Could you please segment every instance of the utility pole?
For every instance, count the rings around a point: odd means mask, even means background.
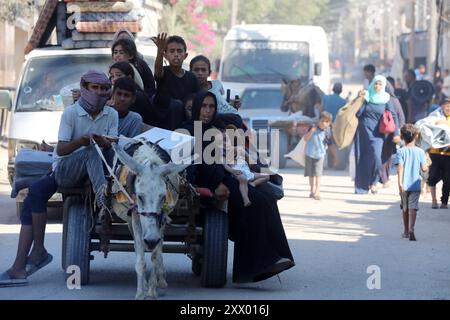
[[[430,19],[428,27],[428,39],[429,43],[428,43],[427,66],[427,70],[430,77],[434,80],[436,70],[435,69],[435,62],[437,50],[437,35],[438,31],[437,10],[436,1],[432,0],[430,3],[430,8],[431,12]]]
[[[444,2],[445,1],[441,0],[439,1],[438,14],[438,24],[437,31],[438,35],[437,36],[436,51],[435,62],[435,66],[434,70],[437,70],[439,66],[440,62],[441,45],[441,41],[443,30],[442,24],[443,22],[444,6]],[[433,78],[434,82],[436,81],[436,71]]]
[[[239,5],[239,0],[232,0],[231,17],[231,26],[229,27],[232,27],[237,24],[238,9]]]
[[[380,29],[380,60],[383,65],[384,65],[385,55],[385,41],[384,43],[385,37],[385,20],[386,22],[385,15],[386,10],[381,10],[380,13],[381,13],[380,20],[381,18]],[[382,2],[383,7],[385,7],[386,3]]]
[[[416,21],[416,1],[414,0],[412,1],[411,2],[411,31],[409,39],[409,68],[411,69],[415,69],[415,41]]]
[[[354,39],[354,48],[353,63],[356,64],[359,62],[360,50],[361,46],[360,39],[360,33],[359,14],[359,8],[357,4],[355,3],[356,8],[355,9],[354,14],[355,20]]]

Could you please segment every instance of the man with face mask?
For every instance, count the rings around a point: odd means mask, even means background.
[[[81,92],[81,97],[75,104],[66,108],[62,116],[60,125],[56,152],[58,157],[56,161],[55,178],[58,185],[62,187],[73,187],[80,184],[88,175],[96,195],[97,204],[98,208],[104,208],[106,182],[101,158],[91,143],[91,137],[106,155],[111,151],[111,143],[104,136],[118,136],[118,112],[105,104],[111,95],[111,84],[108,78],[103,72],[90,71],[82,76],[80,84]]]
[[[49,172],[30,186],[21,214],[21,227],[16,257],[11,267],[4,272],[0,273],[0,287],[7,287],[22,286],[28,284],[28,277],[52,262],[53,256],[46,249],[44,245],[45,229],[47,218],[47,201],[57,192],[58,186],[54,172]],[[113,92],[116,102],[115,109],[118,114],[118,134],[130,138],[135,136],[141,132],[142,124],[142,118],[136,113],[129,111],[129,106],[135,97],[136,87],[132,79],[126,77],[116,81]],[[71,129],[84,120],[79,120],[78,117],[88,121],[90,116],[95,121],[107,120],[114,125],[115,121],[112,117],[99,120],[101,111],[96,116],[91,112],[78,108],[76,103],[69,108],[75,108],[76,117],[64,115],[61,130],[68,130],[67,123]],[[92,165],[87,164],[86,169],[81,168],[81,164],[72,166],[73,171],[78,169],[78,173],[71,173],[66,180],[70,180],[70,177],[78,176],[87,171],[88,176]],[[108,85],[99,72],[100,78],[95,79],[92,74],[88,76],[84,75],[84,82],[90,81],[101,86]],[[101,175],[102,169],[98,162],[98,153],[88,153],[92,158]],[[78,159],[90,151],[86,148],[75,155],[73,159]],[[108,106],[103,109],[103,114],[115,115]],[[115,129],[111,126],[107,128],[108,133],[113,134]],[[66,135],[62,134],[59,139],[64,144]],[[76,134],[70,136],[69,140],[76,140]],[[46,145],[49,149],[45,151],[53,151],[52,147]],[[102,139],[94,136],[98,143]],[[82,88],[93,87],[85,84]],[[70,119],[78,119],[73,122],[67,121]],[[94,128],[88,133],[95,133]],[[89,99],[90,93],[86,95]],[[73,184],[78,183],[74,180]],[[64,165],[70,168],[66,163]]]

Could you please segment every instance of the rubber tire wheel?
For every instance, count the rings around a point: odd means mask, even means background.
[[[286,160],[285,155],[289,153],[289,136],[285,130],[283,129],[279,129],[279,168],[282,169],[286,168],[287,162],[287,158]]]
[[[86,285],[89,283],[90,253],[90,237],[91,217],[89,208],[85,208],[83,198],[78,196],[71,196],[67,198],[65,205],[65,213],[67,221],[67,228],[64,228],[63,242],[65,242],[65,259],[64,263],[66,268],[73,265],[80,267],[81,285]],[[70,276],[68,273],[66,277]]]
[[[201,254],[197,254],[192,257],[192,271],[195,276],[201,276],[202,266],[202,257],[199,255]]]
[[[66,250],[67,228],[68,218],[67,220],[68,215],[68,211],[67,209],[73,200],[73,199],[69,197],[63,203],[63,208],[62,225],[63,229],[62,236],[62,243],[61,250],[62,248],[61,259],[61,267],[64,272],[66,272],[67,268],[66,262]]]
[[[226,213],[218,210],[208,210],[205,214],[205,220],[203,234],[203,255],[201,273],[201,284],[203,287],[214,288],[219,288],[225,286],[227,279],[227,268],[228,246],[228,217]]]

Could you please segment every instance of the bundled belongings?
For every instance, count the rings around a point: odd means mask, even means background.
[[[439,109],[432,113],[426,118],[419,121],[415,124],[419,129],[421,134],[420,147],[425,150],[432,149],[444,149],[448,148],[450,152],[450,127],[444,124],[438,125],[436,123],[444,118],[442,110]]]
[[[67,14],[72,14],[76,16],[75,27],[70,38],[64,39],[61,46],[65,49],[94,48],[111,47],[115,32],[121,28],[125,28],[133,34],[139,33],[142,29],[141,19],[145,16],[141,8],[135,8],[134,2],[128,1],[97,1],[93,2],[83,1],[67,1]]]
[[[358,119],[356,115],[365,102],[365,91],[361,91],[355,99],[340,109],[337,115],[334,123],[332,129],[333,137],[336,144],[341,150],[351,145],[354,139],[359,123]]]
[[[115,32],[122,28],[126,28],[134,35],[142,30],[142,26],[141,21],[145,15],[143,8],[138,4],[130,0],[66,0],[62,1],[56,0],[46,0],[33,31],[33,33],[25,49],[25,54],[27,54],[35,48],[41,47],[46,45],[54,28],[56,28],[57,42],[65,49],[100,48],[111,47]]]
[[[97,33],[115,33],[118,29],[125,28],[129,30],[130,32],[135,33],[142,31],[142,25],[140,21],[118,22],[113,21],[93,22],[85,22],[81,21],[76,24],[76,28],[79,32],[84,33],[90,33],[88,32]]]
[[[33,183],[38,180],[51,171],[54,158],[52,152],[47,152],[28,149],[23,149],[18,152],[15,162],[15,174],[12,192],[10,197],[15,198],[21,190],[29,187]]]
[[[81,13],[88,12],[128,12],[132,10],[134,6],[132,2],[116,1],[101,1],[89,2],[78,1],[72,2],[67,3],[67,13],[78,12],[83,12]]]
[[[303,167],[305,167],[305,152],[306,142],[303,136],[302,138],[294,150],[285,156],[285,158],[288,158],[293,160],[299,164]]]

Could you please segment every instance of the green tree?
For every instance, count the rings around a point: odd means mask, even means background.
[[[200,52],[208,51],[212,59],[220,57],[222,48],[222,41],[225,35],[230,28],[232,0],[162,0],[164,7],[160,24],[160,30],[172,34],[177,34],[185,37],[195,51]],[[237,23],[256,24],[312,24],[315,20],[326,7],[327,4],[337,0],[239,0]],[[199,16],[206,23],[215,34],[215,44],[213,50],[204,50],[206,41],[210,34],[205,31],[199,30]],[[199,37],[198,33],[204,33],[208,36]],[[189,10],[195,1],[195,10]]]
[[[312,24],[316,18],[326,6],[330,1],[328,0],[274,0],[274,7],[277,10],[271,10],[268,16],[269,23],[291,24],[304,25]]]

